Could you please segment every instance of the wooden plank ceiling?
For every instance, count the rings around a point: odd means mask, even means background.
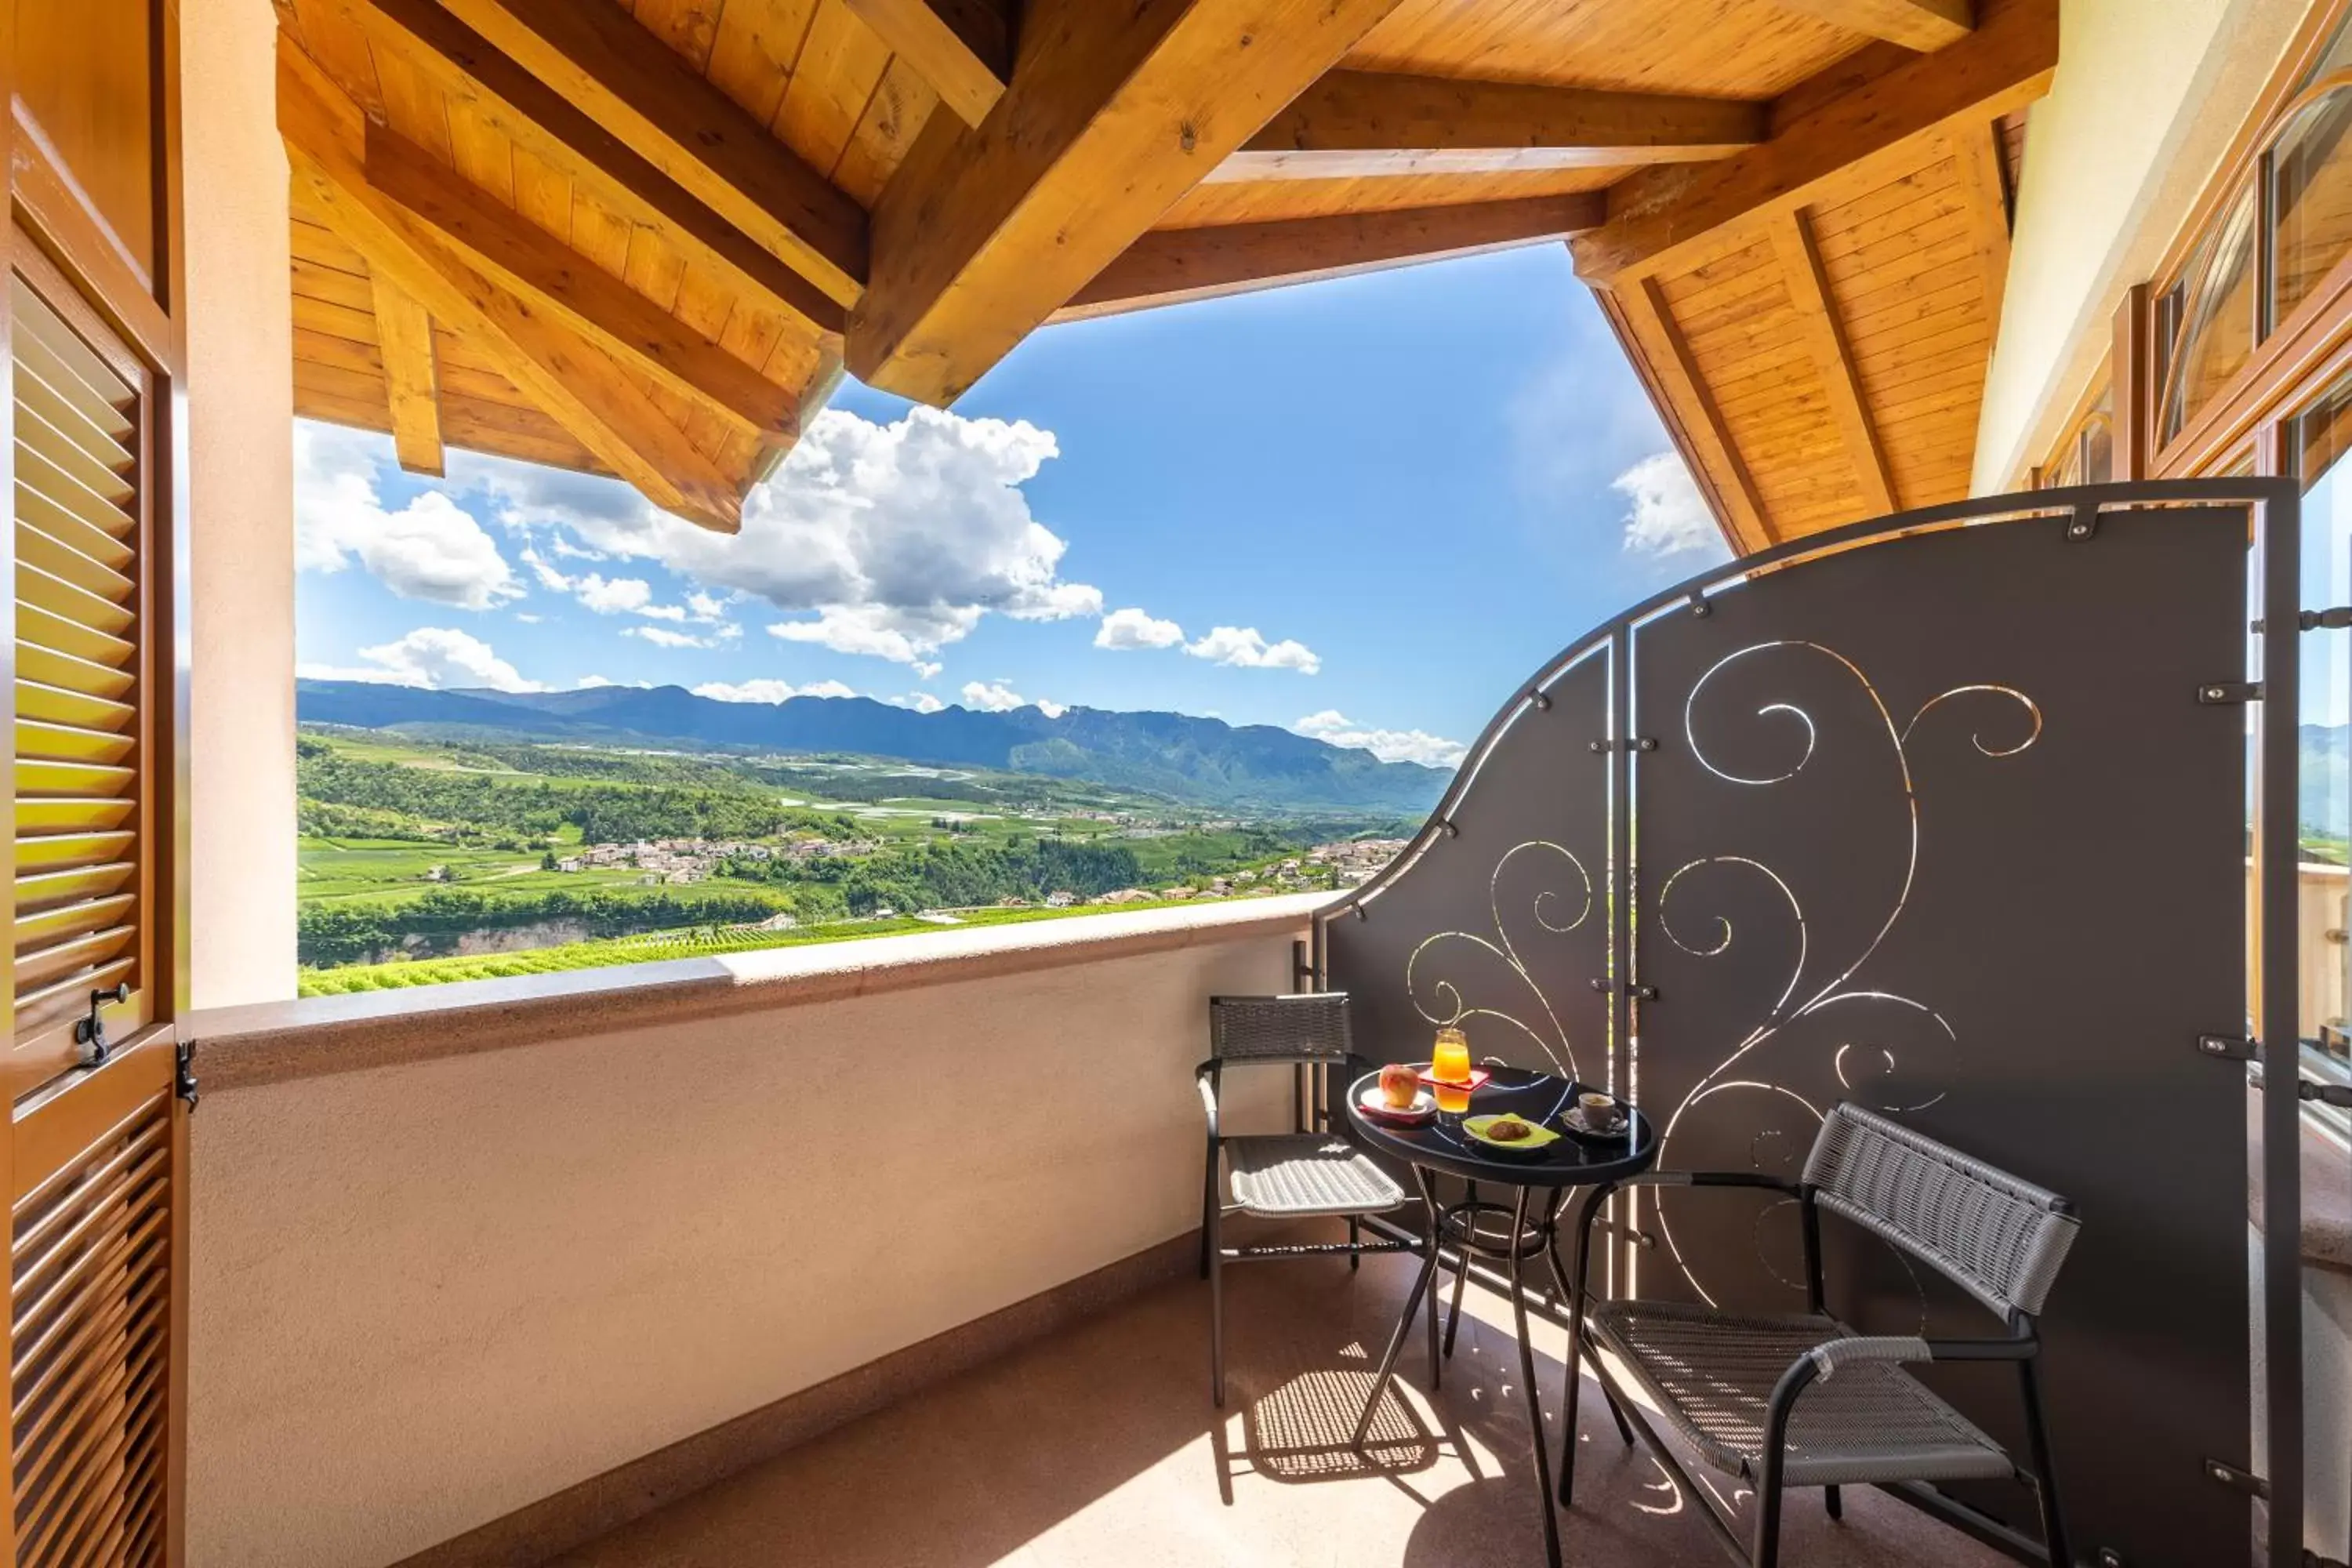
[[[2005,266],[2019,123],[2056,61],[2056,0],[280,0],[279,119],[293,173],[292,295],[298,413],[390,432],[404,466],[437,473],[448,446],[623,476],[667,510],[726,531],[845,367],[871,384],[945,405],[1041,324],[1517,245],[1568,240],[1735,546],[1748,551],[1855,518],[1962,495]]]

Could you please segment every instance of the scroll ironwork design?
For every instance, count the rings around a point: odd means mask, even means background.
[[[1533,851],[1559,858],[1576,875],[1574,891],[1547,886],[1537,890],[1525,911],[1541,933],[1566,936],[1594,918],[1599,902],[1593,879],[1582,859],[1566,847],[1549,840],[1528,840],[1513,846],[1499,857],[1489,877],[1489,911],[1493,919],[1492,938],[1461,930],[1433,932],[1414,947],[1406,963],[1405,988],[1417,1013],[1433,1026],[1459,1026],[1473,1018],[1488,1018],[1512,1026],[1540,1048],[1557,1073],[1578,1077],[1575,1047],[1543,985],[1522,957],[1504,911],[1504,876],[1514,860]],[[1423,962],[1465,951],[1498,963],[1540,1012],[1541,1029],[1507,1007],[1471,1004],[1457,978],[1426,975]],[[1563,921],[1561,903],[1575,901],[1577,912]]]
[[[1832,957],[1825,966],[1798,895],[1787,879],[1762,859],[1730,853],[1690,859],[1664,877],[1654,906],[1659,930],[1675,947],[1697,958],[1713,958],[1729,952],[1738,935],[1728,916],[1713,913],[1711,935],[1699,939],[1687,920],[1680,930],[1668,912],[1678,892],[1696,884],[1691,874],[1711,867],[1735,868],[1769,880],[1794,925],[1794,960],[1778,994],[1726,1055],[1703,1075],[1664,1118],[1660,1163],[1674,1166],[1675,1139],[1695,1109],[1719,1093],[1762,1092],[1793,1100],[1817,1125],[1825,1110],[1792,1087],[1734,1070],[1800,1021],[1853,1007],[1890,1006],[1910,1010],[1931,1022],[1949,1044],[1959,1039],[1948,1019],[1924,1001],[1855,982],[1900,921],[1917,883],[1922,850],[1918,787],[1910,745],[1921,721],[1940,706],[1974,694],[2012,702],[2028,721],[2022,738],[1997,745],[1981,728],[1969,735],[1975,749],[1989,759],[2012,757],[2031,748],[2042,733],[2042,712],[2031,697],[2011,687],[1983,682],[1957,686],[1932,696],[1899,725],[1883,695],[1859,665],[1830,647],[1807,640],[1783,639],[1754,644],[1723,657],[1696,680],[1684,703],[1684,729],[1692,757],[1709,773],[1727,784],[1765,789],[1793,781],[1811,763],[1822,736],[1812,714],[1790,700],[1769,701],[1754,710],[1758,720],[1791,722],[1801,734],[1801,752],[1778,772],[1738,772],[1712,759],[1700,733],[1699,700],[1708,685],[1735,665],[1785,650],[1820,656],[1858,685],[1892,752],[1907,833],[1899,887],[1887,911],[1857,952]],[[1858,1096],[1868,1092],[1859,1076],[1874,1058],[1892,1079],[1897,1063],[1889,1047],[1847,1038],[1839,1042],[1828,1065],[1841,1088]],[[1687,1285],[1710,1305],[1719,1304],[1675,1237],[1670,1215],[1663,1204],[1657,1215],[1661,1238]],[[1940,1091],[1926,1100],[1882,1107],[1890,1110],[1916,1110],[1940,1099]]]

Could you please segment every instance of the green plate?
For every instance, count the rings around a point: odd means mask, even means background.
[[[1538,1153],[1562,1136],[1559,1132],[1512,1113],[1483,1115],[1466,1119],[1462,1124],[1465,1132],[1482,1146],[1510,1155],[1531,1155]],[[1489,1131],[1496,1123],[1513,1121],[1529,1129],[1526,1136],[1512,1141],[1499,1141],[1489,1136]]]

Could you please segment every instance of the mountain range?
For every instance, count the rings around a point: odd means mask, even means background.
[[[433,689],[376,683],[303,679],[297,684],[299,720],[449,740],[499,738],[691,749],[856,755],[1046,775],[1155,794],[1189,804],[1236,807],[1391,811],[1415,816],[1433,807],[1451,775],[1450,771],[1377,757],[1271,726],[1232,726],[1221,721],[1166,712],[1122,712],[1076,707],[1051,716],[1034,705],[993,713],[953,706],[926,714],[863,698],[796,697],[778,704],[731,702],[700,697],[681,688],[608,686],[561,692],[511,693],[488,689]]]

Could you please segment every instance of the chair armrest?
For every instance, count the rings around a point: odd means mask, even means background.
[[[1653,1171],[1628,1179],[1622,1184],[1765,1189],[1800,1196],[1801,1190],[1794,1182],[1756,1172],[1700,1172]]]
[[[2038,1353],[2038,1341],[2030,1335],[1999,1339],[1931,1340],[1916,1336],[1854,1336],[1828,1342],[1806,1352],[1802,1360],[1810,1362],[1819,1378],[1825,1381],[1843,1366],[1869,1363],[1906,1363],[1982,1360],[2022,1361]]]
[[[1213,1142],[1218,1140],[1219,1123],[1216,1090],[1212,1079],[1220,1064],[1213,1058],[1199,1064],[1195,1070],[1196,1087],[1205,1113],[1209,1138]]]

